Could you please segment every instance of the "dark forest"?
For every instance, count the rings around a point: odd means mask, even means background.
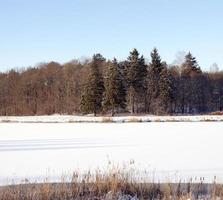
[[[145,63],[145,58],[135,48],[131,51],[128,58],[124,61],[110,60],[105,59],[101,54],[96,54],[91,58],[84,61],[74,60],[64,64],[60,64],[55,62],[44,63],[21,70],[11,70],[4,73],[0,73],[0,115],[6,116],[13,115],[49,115],[57,113],[60,114],[74,114],[78,115],[83,114],[105,115],[128,114],[144,114],[167,115],[204,114],[223,110],[223,72],[219,71],[211,72],[203,72],[199,66],[197,60],[190,52],[186,55],[183,63],[179,65],[169,65],[161,59],[157,49],[155,47],[150,54],[151,58],[149,63]]]

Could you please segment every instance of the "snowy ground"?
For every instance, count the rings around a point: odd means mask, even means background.
[[[0,184],[11,184],[12,181],[17,182],[24,178],[34,181],[36,180],[40,181],[47,176],[52,180],[59,180],[62,175],[69,175],[75,170],[81,171],[98,168],[106,169],[109,161],[117,163],[121,166],[133,160],[135,161],[135,168],[141,171],[145,169],[151,173],[151,178],[155,177],[156,180],[170,181],[189,180],[192,176],[194,181],[199,179],[199,177],[204,177],[207,182],[211,182],[216,175],[218,182],[223,182],[223,147],[222,143],[223,139],[223,123],[219,122],[200,122],[194,123],[176,122],[178,123],[171,122],[162,123],[158,122],[156,123],[51,123],[0,123]]]
[[[192,122],[211,121],[223,121],[223,115],[205,115],[183,116],[155,116],[151,115],[137,116],[128,116],[106,117],[102,117],[84,116],[62,115],[51,115],[49,116],[20,116],[22,117],[14,116],[0,116],[0,122],[15,122],[32,123],[37,122],[54,123],[69,122],[67,123],[78,122]]]

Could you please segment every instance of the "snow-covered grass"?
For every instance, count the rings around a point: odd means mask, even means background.
[[[180,116],[155,116],[151,115],[135,116],[117,116],[113,117],[105,116],[100,116],[96,117],[90,116],[86,116],[64,115],[60,115],[54,114],[56,115],[44,116],[0,116],[0,122],[11,122],[32,123],[65,123],[86,122],[101,122],[105,123],[110,122],[119,122],[117,123],[126,122],[198,122],[209,121],[207,122],[214,121],[223,121],[223,115],[202,115]]]

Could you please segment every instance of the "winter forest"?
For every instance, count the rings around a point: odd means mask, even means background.
[[[100,54],[95,54],[92,59],[87,59],[82,62],[75,60],[62,65],[56,62],[44,63],[22,70],[12,70],[5,73],[0,73],[0,115],[49,115],[57,113],[62,114],[86,114],[103,115],[107,114],[111,115],[120,114],[147,114],[163,115],[186,114],[202,114],[223,110],[223,72],[202,72],[195,57],[190,52],[186,55],[183,63],[179,65],[168,65],[161,58],[156,48],[151,51],[151,63],[146,63],[144,58],[135,48],[130,52],[129,57],[124,61],[112,60],[107,60]]]

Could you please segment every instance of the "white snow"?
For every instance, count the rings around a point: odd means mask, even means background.
[[[117,116],[113,117],[105,116],[101,117],[101,116],[97,117],[89,116],[80,116],[68,115],[64,115],[54,114],[56,115],[44,116],[0,116],[0,122],[13,122],[32,123],[36,122],[53,123],[61,123],[68,122],[66,123],[79,122],[172,122],[190,122],[211,121],[223,121],[223,115],[203,115],[181,116],[155,116],[151,115],[135,116]]]
[[[211,182],[216,174],[218,182],[223,182],[223,147],[222,143],[223,139],[223,123],[219,122],[199,122],[195,123],[185,122],[170,122],[162,123],[159,122],[155,123],[0,123],[0,184],[9,184],[13,181],[18,182],[22,179],[26,178],[32,181],[41,180],[46,177],[50,177],[51,181],[60,179],[61,175],[70,175],[75,170],[84,171],[84,170],[100,168],[106,170],[109,161],[117,163],[121,166],[131,160],[135,160],[135,168],[141,171],[145,169],[151,173],[151,178],[155,175],[156,180],[164,180],[176,181],[180,179],[183,181],[193,177],[195,182],[195,177],[205,177],[206,182]]]

